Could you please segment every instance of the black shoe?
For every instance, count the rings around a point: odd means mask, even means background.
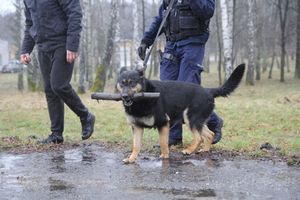
[[[93,114],[89,113],[88,112],[88,116],[84,119],[81,119],[82,130],[81,137],[82,135],[82,140],[85,140],[89,138],[92,134],[94,130],[95,116]]]
[[[222,130],[221,130],[223,126],[223,121],[220,117],[219,119],[219,123],[218,124],[214,124],[210,125],[208,123],[208,128],[215,134],[214,137],[212,144],[216,144],[217,143],[221,140],[222,136]]]
[[[64,140],[62,135],[58,133],[53,133],[49,135],[48,138],[47,138],[43,140],[38,142],[40,144],[49,144],[53,143],[55,144],[59,144],[63,143]]]

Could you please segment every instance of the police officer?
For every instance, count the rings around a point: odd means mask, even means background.
[[[209,37],[209,22],[214,13],[215,5],[215,0],[175,0],[163,29],[167,41],[160,67],[160,80],[174,80],[201,84],[201,79],[200,74],[203,70],[202,65],[205,49],[205,45]],[[146,49],[150,47],[153,43],[171,0],[164,0],[159,9],[159,15],[155,17],[148,31],[145,32],[138,50],[139,57],[143,60],[145,59]],[[215,134],[213,144],[219,142],[222,136],[221,129],[223,125],[223,120],[213,113],[207,125]],[[180,120],[171,126],[169,140],[169,145],[175,145],[182,144],[182,125]]]
[[[81,136],[83,140],[87,139],[93,134],[95,120],[95,116],[88,111],[70,84],[75,60],[77,57],[77,53],[80,39],[82,12],[79,0],[24,0],[25,8],[25,30],[21,53],[21,63],[28,64],[31,60],[30,55],[36,43],[38,50],[38,58],[44,82],[44,87],[48,106],[48,110],[51,122],[51,134],[45,140],[41,141],[42,144],[59,143],[63,143],[64,117],[64,103],[80,118],[82,129]]]

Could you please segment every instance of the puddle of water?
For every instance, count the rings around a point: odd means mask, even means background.
[[[196,191],[187,189],[174,189],[156,188],[138,187],[137,187],[133,189],[137,191],[158,192],[164,194],[171,194],[171,195],[176,197],[177,199],[179,196],[184,197],[196,198],[199,197],[216,197],[216,194],[214,190],[212,189],[201,189]]]
[[[161,160],[154,158],[137,160],[137,164],[129,165],[122,165],[123,154],[105,152],[102,148],[91,146],[70,150],[45,153],[39,153],[17,156],[4,154],[0,155],[0,193],[2,199],[35,199],[56,198],[79,199],[83,197],[87,199],[96,199],[100,196],[104,199],[151,199],[155,198],[164,199],[197,199],[201,198],[224,199],[300,199],[300,168],[289,168],[285,163],[278,163],[247,160],[237,160],[231,161],[211,159],[199,160],[194,159],[172,160]]]
[[[66,181],[54,179],[53,178],[49,178],[48,180],[50,191],[54,191],[69,190],[74,188],[74,186],[66,182]]]

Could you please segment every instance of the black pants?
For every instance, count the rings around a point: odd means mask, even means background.
[[[51,52],[47,52],[39,51],[38,56],[41,70],[43,78],[46,97],[48,106],[48,110],[51,122],[51,131],[57,133],[62,134],[64,129],[64,103],[78,116],[81,118],[85,118],[88,114],[88,109],[84,106],[82,102],[70,84],[73,72],[74,64],[67,63],[66,58],[66,49],[63,47],[61,47]]]

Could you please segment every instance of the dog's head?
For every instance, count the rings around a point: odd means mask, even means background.
[[[122,68],[119,75],[116,86],[117,90],[121,93],[122,97],[123,104],[126,106],[130,106],[133,104],[134,100],[133,98],[135,93],[143,92],[145,79],[144,76],[144,71],[139,69],[133,70],[127,70],[126,68]]]

